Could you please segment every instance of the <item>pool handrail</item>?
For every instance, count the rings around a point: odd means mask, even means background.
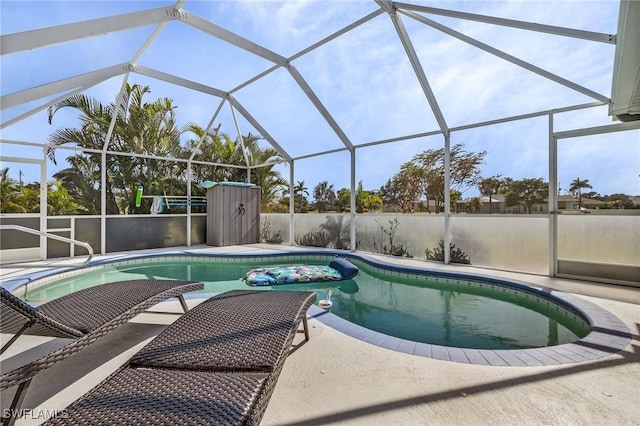
[[[88,264],[93,257],[94,253],[93,248],[87,243],[53,234],[48,232],[22,226],[18,225],[0,225],[0,230],[15,230],[36,235],[38,235],[75,245],[78,245],[87,249],[88,253],[87,259],[83,262],[79,264],[66,265],[64,264],[57,264],[57,266],[67,266],[80,268]],[[43,266],[29,263],[9,263],[13,266],[27,268],[32,267],[37,268]]]

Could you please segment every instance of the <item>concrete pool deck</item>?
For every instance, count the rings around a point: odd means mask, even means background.
[[[632,342],[621,352],[595,360],[559,365],[535,366],[497,366],[468,364],[421,357],[376,346],[343,333],[323,323],[312,315],[310,319],[311,339],[288,357],[263,420],[262,425],[317,425],[321,424],[378,425],[517,425],[521,424],[640,425],[640,290],[632,288],[457,266],[449,266],[408,259],[398,259],[380,256],[387,262],[511,279],[572,294],[616,315],[631,330]],[[56,365],[34,379],[23,408],[32,408],[32,417],[43,412],[61,409],[95,385],[125,361],[178,316],[178,302],[165,302],[153,310],[157,313],[145,313],[71,358]],[[12,363],[64,343],[63,339],[26,338],[2,356],[2,369],[10,368]],[[189,252],[218,253],[241,252],[267,253],[284,248],[275,246],[254,245],[230,248],[190,248]],[[2,280],[20,274],[3,267]],[[2,408],[7,407],[11,391],[2,394]],[[25,419],[17,424],[38,424],[42,419]],[[202,299],[189,299],[190,306],[199,303]],[[159,313],[171,310],[177,314]]]

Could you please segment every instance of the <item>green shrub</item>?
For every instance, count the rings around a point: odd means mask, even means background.
[[[328,234],[321,230],[319,231],[313,231],[303,235],[300,237],[295,239],[297,245],[303,246],[320,247],[326,248],[330,246],[331,240]]]
[[[455,244],[450,244],[450,262],[453,263],[467,264],[471,264],[470,257],[463,252],[460,248],[456,248]],[[425,253],[427,260],[432,260],[444,262],[444,240],[440,240],[438,246],[431,251],[428,247],[425,251]]]
[[[396,244],[397,241],[394,241],[397,230],[399,226],[399,222],[397,218],[392,219],[394,220],[388,220],[388,227],[375,221],[378,226],[378,231],[370,233],[369,238],[364,242],[363,247],[364,249],[373,253],[379,253],[383,254],[409,258],[413,257],[403,246],[402,244]]]
[[[267,217],[262,225],[260,232],[260,241],[264,243],[273,244],[281,244],[283,240],[280,230],[272,232],[270,228],[270,221]]]

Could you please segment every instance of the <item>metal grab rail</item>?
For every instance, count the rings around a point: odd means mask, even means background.
[[[17,225],[0,225],[0,230],[15,230],[42,236],[75,245],[81,246],[87,249],[89,253],[87,259],[83,263],[76,265],[69,265],[59,264],[56,266],[64,266],[81,267],[87,265],[91,260],[94,254],[92,247],[87,243],[75,240],[35,229]],[[12,263],[13,266],[30,267],[41,267],[41,265],[35,265]]]

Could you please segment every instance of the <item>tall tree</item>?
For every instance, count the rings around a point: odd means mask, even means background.
[[[402,198],[402,211],[407,211],[412,203],[418,200],[420,196],[425,196],[434,201],[439,211],[444,200],[444,173],[445,153],[444,148],[427,150],[414,156],[410,161],[402,165],[399,173],[394,176],[397,185],[404,194]],[[450,189],[463,193],[469,186],[477,186],[480,181],[480,165],[484,163],[486,151],[478,152],[468,152],[464,150],[462,144],[457,144],[450,148]]]
[[[150,91],[149,86],[131,85],[126,84],[124,94],[106,107],[97,100],[81,95],[76,95],[56,104],[49,108],[49,123],[53,122],[54,115],[60,110],[66,108],[76,109],[80,114],[80,127],[57,129],[49,138],[48,155],[55,163],[55,149],[63,144],[74,143],[81,147],[101,151],[106,144],[113,115],[117,112],[117,116],[108,146],[111,151],[141,154],[141,158],[122,155],[108,155],[106,163],[108,179],[105,183],[107,195],[107,213],[129,213],[135,209],[135,195],[138,185],[143,185],[148,193],[184,192],[184,176],[185,164],[171,161],[159,161],[150,157],[157,156],[180,158],[183,153],[180,143],[180,132],[176,126],[175,109],[171,99],[163,98],[150,102],[145,102],[144,98]],[[93,163],[101,167],[101,153],[80,154],[87,155]],[[80,163],[72,161],[67,176],[73,172],[82,173],[73,169]],[[67,177],[69,182],[78,180]],[[70,193],[78,192],[70,187]],[[93,182],[86,182],[87,186]]]
[[[583,208],[582,207],[582,188],[593,188],[589,183],[588,179],[582,180],[578,177],[572,181],[570,186],[569,191],[575,194],[577,191],[579,204],[578,205],[579,209]]]
[[[427,195],[427,183],[425,182],[424,171],[418,166],[411,162],[407,162],[402,165],[400,170],[392,179],[393,188],[397,191],[396,200],[398,211],[405,213],[411,212],[413,204],[420,199],[420,195]]]
[[[316,201],[318,212],[322,213],[326,212],[329,206],[336,201],[336,195],[332,184],[329,184],[326,180],[319,183],[314,187],[313,191],[313,195]]]
[[[299,210],[297,211],[302,212],[304,207],[307,203],[307,198],[309,195],[308,189],[305,185],[304,179],[303,181],[297,181],[293,188],[294,194],[294,201],[298,199]]]
[[[67,144],[75,144],[80,147],[98,150],[103,148],[114,106],[104,106],[98,100],[82,95],[75,95],[50,107],[48,111],[48,118],[49,124],[53,124],[53,118],[57,111],[64,108],[72,108],[80,111],[80,128],[64,128],[55,130],[48,138],[47,156],[56,164],[55,154],[57,147]],[[57,179],[64,179],[65,183],[69,184],[69,190],[72,194],[83,192],[73,186],[77,185],[84,187],[92,187],[96,182],[93,175],[84,173],[88,169],[101,169],[101,154],[93,152],[88,152],[71,156],[66,159],[72,166],[58,173]],[[112,185],[113,181],[108,180],[105,185],[107,193],[107,214],[118,214],[118,208]],[[96,213],[94,205],[82,205],[89,213]],[[79,167],[85,158],[89,165],[83,169]]]
[[[308,188],[305,185],[304,179],[303,181],[297,181],[293,187],[294,201],[294,212],[304,212],[308,203],[307,197],[309,196]],[[290,193],[288,188],[283,189],[283,197],[287,197]]]
[[[396,211],[400,211],[401,198],[402,194],[398,187],[397,182],[393,179],[388,179],[386,183],[379,190],[380,197],[383,205],[390,206],[395,206]]]
[[[527,213],[531,213],[532,206],[536,204],[541,204],[547,201],[548,191],[548,183],[544,182],[542,178],[526,178],[524,179],[510,182],[508,186],[503,189],[505,196],[505,202],[507,206],[512,206],[521,205],[525,207]]]
[[[362,180],[360,180],[356,189],[355,199],[356,205],[356,212],[359,213],[363,213],[365,208],[365,201],[368,195],[367,191],[364,190]]]
[[[486,178],[481,179],[478,185],[478,188],[481,194],[489,197],[489,203],[490,213],[494,213],[493,212],[492,196],[499,193],[500,188],[504,183],[501,173],[493,176]]]

